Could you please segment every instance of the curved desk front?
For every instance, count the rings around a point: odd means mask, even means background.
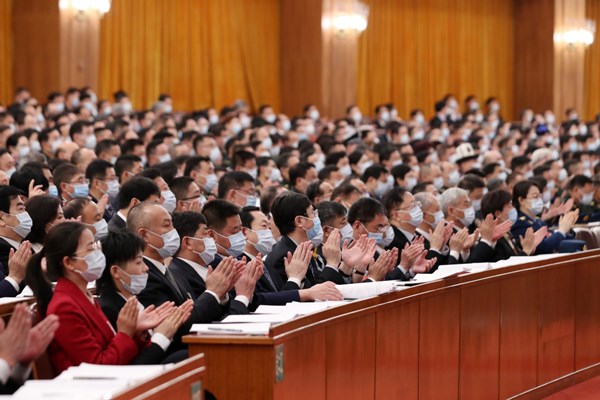
[[[220,399],[296,399],[307,400],[332,399],[502,399],[521,394],[519,398],[536,398],[574,382],[600,373],[600,249],[524,264],[454,277],[359,301],[299,318],[272,327],[268,337],[250,337],[189,335],[183,339],[189,345],[190,355],[205,353],[207,366],[205,386]]]

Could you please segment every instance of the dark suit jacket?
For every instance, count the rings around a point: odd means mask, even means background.
[[[344,279],[339,270],[333,269],[335,268],[326,267],[327,260],[324,257],[322,252],[323,244],[317,248],[318,262],[321,266],[320,274],[318,274],[317,281],[319,283],[330,281],[336,284],[345,284],[347,283]]]
[[[123,220],[119,215],[115,213],[111,220],[108,223],[108,230],[111,232],[117,232],[121,230],[126,228],[126,221]]]
[[[263,281],[266,279],[263,275],[259,280],[256,285],[252,300],[248,308],[251,310],[255,310],[260,304],[269,305],[284,305],[290,302],[300,301],[299,291],[297,286],[291,283],[289,284],[295,287],[294,289],[290,289],[279,291],[276,287],[274,290],[270,284]],[[211,265],[215,269],[222,260],[221,256],[217,254]],[[272,280],[277,279],[271,274]],[[241,255],[240,259],[245,256]]]
[[[188,287],[193,299],[194,298],[199,298],[206,290],[206,285],[204,281],[190,265],[180,258],[174,257],[168,268],[173,274],[178,282],[184,283]],[[233,299],[232,295],[226,306],[221,306],[224,308],[225,314],[248,314],[248,308],[244,304],[237,300]]]
[[[279,242],[274,245],[272,250],[265,260],[265,267],[268,268],[271,276],[280,291],[283,290],[298,289],[297,285],[289,281],[286,273],[284,259],[287,255],[288,251],[293,254],[297,246],[289,237],[284,235]],[[316,261],[311,260],[311,265],[309,265],[304,281],[304,288],[309,288],[317,283],[318,279],[318,274],[316,266]]]
[[[60,323],[53,341],[48,349],[48,354],[56,374],[60,373],[71,366],[77,366],[83,362],[95,364],[114,365],[127,365],[138,355],[138,344],[134,339],[123,333],[115,333],[110,326],[98,303],[92,304],[82,291],[71,281],[61,277],[57,282],[52,299],[47,310],[48,315],[55,314],[59,317]]]
[[[407,243],[410,243],[407,237],[396,227],[393,224],[392,226],[394,233],[394,238],[390,244],[386,247],[386,251],[394,248],[398,248],[398,257],[395,264],[396,266],[399,265],[401,257],[401,253]],[[395,268],[386,276],[386,280],[400,280],[404,281],[409,280],[402,272],[399,268]]]
[[[507,259],[512,256],[523,256],[527,255],[523,252],[519,243],[511,237],[513,236],[509,234],[509,238],[503,237],[498,240],[495,247],[494,256],[493,262]],[[514,248],[510,246],[509,240],[513,243]]]
[[[146,307],[152,304],[158,306],[168,301],[172,301],[178,306],[187,300],[192,298],[192,291],[186,283],[174,277],[179,288],[179,290],[173,286],[162,272],[150,261],[144,258],[144,262],[149,267],[148,276],[148,280],[145,288],[137,297],[140,302]],[[181,326],[174,338],[174,342],[180,342],[181,336],[188,333],[193,323],[208,323],[219,320],[223,317],[224,311],[216,299],[210,293],[204,293],[199,297],[194,299],[194,305],[191,316],[186,323]]]
[[[7,241],[4,238],[0,237],[0,263],[2,266],[2,271],[1,271],[6,277],[8,274],[8,261],[10,250],[13,249],[16,251],[17,249],[15,248]]]
[[[120,310],[125,304],[125,299],[117,293],[117,291],[113,288],[106,288],[98,298],[98,302],[99,302],[103,312],[115,330],[117,329],[117,321]],[[140,350],[140,353],[129,363],[132,365],[142,365],[161,364],[166,357],[166,353],[159,345],[150,342],[148,346]]]

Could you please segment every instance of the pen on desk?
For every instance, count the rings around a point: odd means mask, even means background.
[[[242,333],[244,331],[240,329],[225,328],[209,327],[206,329],[212,331],[232,332]]]
[[[115,380],[118,378],[114,377],[90,377],[80,376],[76,376],[72,378],[75,380]]]

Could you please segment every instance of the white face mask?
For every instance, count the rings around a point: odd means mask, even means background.
[[[342,237],[342,243],[345,241],[349,242],[354,239],[353,238],[353,230],[352,226],[348,223],[340,229],[340,233]]]
[[[417,185],[417,179],[414,177],[409,177],[406,184],[406,189],[410,191],[411,190]]]
[[[145,287],[147,283],[148,277],[148,273],[144,273],[139,275],[131,275],[127,273],[123,270],[119,271],[127,275],[130,279],[130,285],[126,284],[121,278],[120,280],[122,285],[130,294],[134,295],[138,295]]]
[[[460,172],[459,174],[458,170],[452,170],[454,171],[450,172],[448,179],[449,183],[449,186],[456,186],[458,183],[460,179]]]
[[[588,192],[590,193],[586,193],[582,196],[581,203],[584,205],[589,205],[593,200],[594,192]]]
[[[440,176],[433,179],[433,183],[436,189],[438,190],[442,189],[444,185],[444,181],[443,177]]]
[[[91,149],[95,149],[96,143],[96,138],[95,134],[89,134],[86,139],[85,146],[86,148]]]
[[[409,211],[409,212],[411,219],[410,221],[406,221],[411,225],[417,227],[422,223],[424,215],[423,212],[420,207],[416,206]]]
[[[201,257],[201,258],[206,265],[209,265],[214,259],[217,252],[217,247],[214,238],[206,237],[202,239],[194,238],[189,239],[196,240],[202,240],[204,244],[204,252],[198,252],[194,251],[194,253]]]
[[[120,187],[118,180],[111,180],[113,181],[103,182],[107,184],[107,190],[104,192],[111,197],[115,197],[118,195]]]
[[[250,242],[255,248],[259,252],[263,255],[268,255],[272,250],[272,248],[275,242],[271,230],[267,229],[262,230],[257,230],[253,231],[257,236],[257,243]]]
[[[475,219],[475,211],[473,207],[472,206],[470,207],[462,210],[464,215],[463,217],[458,220],[466,227],[471,225]]]
[[[366,169],[373,165],[373,162],[369,160],[359,164],[358,165],[361,174],[363,174],[366,170]]]
[[[282,180],[282,176],[280,170],[276,168],[273,168],[271,172],[270,177],[269,179],[273,182],[278,182]]]
[[[204,176],[206,182],[203,186],[204,190],[208,192],[212,192],[212,190],[216,187],[218,183],[218,179],[215,173],[212,174]]]
[[[477,199],[479,200],[473,200],[471,201],[473,209],[476,211],[479,211],[481,208],[481,199]]]
[[[442,211],[440,210],[432,214],[430,213],[428,213],[434,216],[434,220],[433,223],[428,223],[434,230],[440,222],[444,220],[444,215]]]
[[[29,214],[25,211],[17,214],[7,214],[17,218],[19,222],[17,226],[12,227],[13,231],[23,238],[27,237],[31,231],[32,226],[33,222]]]
[[[92,282],[100,278],[104,270],[106,262],[106,258],[100,249],[96,249],[84,257],[74,257],[74,258],[86,261],[87,267],[87,271],[74,270],[78,273],[88,282]]]
[[[352,171],[350,166],[349,165],[345,165],[339,169],[339,172],[345,177],[347,177],[351,175]]]
[[[104,238],[108,235],[108,226],[107,222],[103,219],[101,219],[92,225],[95,231],[95,232],[94,236],[95,240],[100,240]]]
[[[180,244],[180,238],[178,233],[175,228],[161,235],[148,230],[148,232],[156,236],[161,236],[163,243],[162,247],[158,248],[149,243],[147,244],[155,249],[163,259],[171,257],[176,253],[179,248]]]
[[[233,257],[237,257],[241,255],[246,244],[246,239],[241,231],[233,235],[226,236],[230,243],[230,247],[226,249],[227,253]]]
[[[170,213],[171,213],[175,210],[176,206],[176,197],[172,191],[171,190],[161,191],[161,196],[162,196],[164,200],[162,204],[163,207]]]
[[[323,239],[323,235],[324,235],[320,220],[318,217],[315,217],[310,220],[313,222],[313,227],[307,230],[306,229],[307,234],[307,238],[312,242],[315,248],[321,245]]]
[[[388,181],[385,182],[379,181],[377,182],[377,186],[375,189],[375,193],[378,197],[382,197],[391,187],[393,184],[391,185],[390,186]]]
[[[542,213],[544,205],[543,199],[541,198],[535,198],[537,199],[530,200],[530,210],[534,215],[538,215]]]
[[[381,240],[381,244],[385,247],[389,246],[392,242],[395,236],[395,234],[392,226],[390,224],[387,229],[384,236],[383,236]]]

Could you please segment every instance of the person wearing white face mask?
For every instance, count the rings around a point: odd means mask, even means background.
[[[144,241],[136,235],[127,231],[111,233],[102,243],[102,248],[106,261],[106,268],[97,282],[98,301],[104,314],[115,330],[117,328],[119,313],[129,299],[139,294],[146,286],[148,279],[148,267],[143,263],[142,253],[144,246]],[[152,364],[181,361],[188,356],[184,349],[168,353],[171,342],[177,331],[190,317],[193,306],[192,300],[188,300],[179,307],[174,307],[172,302],[165,302],[156,309],[152,307],[146,309],[138,302],[139,313],[149,312],[161,315],[160,322],[148,328],[146,339],[150,342],[148,346],[141,349],[137,357],[133,360],[131,364]]]
[[[99,208],[96,203],[86,198],[77,198],[79,199],[74,199],[68,202],[63,209],[63,212],[67,219],[79,219],[87,228],[91,230],[94,235],[95,240],[100,240],[104,238],[108,235],[108,225],[103,218]]]
[[[409,192],[399,187],[396,187],[391,190],[382,198],[382,202],[386,209],[390,224],[393,230],[393,240],[385,247],[389,249],[393,248],[404,249],[405,245],[411,243],[416,236],[416,229],[423,221],[424,215],[421,209],[421,204],[415,200],[414,196]],[[400,264],[400,251],[399,253],[396,265]],[[405,275],[410,273],[410,271],[403,271]],[[409,277],[413,278],[414,274]]]
[[[112,164],[106,161],[97,159],[91,162],[86,169],[86,178],[89,182],[89,194],[94,202],[97,203],[101,201],[105,195],[109,197],[109,201],[104,210],[103,218],[110,222],[116,211],[112,207],[110,201],[112,200],[118,195],[120,186],[114,169]]]
[[[517,220],[513,225],[511,229],[512,235],[516,238],[524,237],[528,229],[532,228],[535,232],[547,226],[539,217],[544,209],[544,205],[539,188],[532,181],[523,181],[516,184],[513,189],[513,205],[518,210]],[[572,227],[576,224],[579,216],[579,210],[566,211],[559,219],[558,224],[558,229],[543,238],[535,250],[535,254],[543,254],[552,253],[560,250],[561,242],[565,239],[570,239],[575,236],[571,232]]]
[[[590,178],[584,175],[574,175],[569,181],[566,187],[567,197],[573,200],[573,209],[579,209],[579,216],[578,223],[586,223],[600,221],[600,208],[596,199],[595,200],[596,184]]]
[[[472,174],[468,174],[463,177],[458,184],[458,187],[467,191],[468,191],[471,204],[476,213],[476,218],[481,219],[482,217],[480,210],[481,210],[481,201],[483,197],[487,192],[487,188],[483,179],[476,175]]]
[[[22,191],[12,186],[0,186],[0,262],[3,267],[4,276],[12,276],[11,272],[8,268],[9,265],[8,260],[11,251],[16,251],[20,246],[24,238],[28,236],[33,225],[33,221],[25,209],[24,199]],[[18,277],[19,279],[15,280],[13,287],[18,292],[22,277]]]
[[[187,162],[184,175],[192,177],[205,195],[214,194],[217,187],[218,181],[215,171],[213,162],[204,157],[195,156],[189,158]]]
[[[173,215],[173,223],[181,239],[181,245],[179,250],[173,258],[168,268],[174,274],[178,281],[185,282],[191,290],[192,297],[198,298],[206,291],[214,293],[227,301],[222,304],[230,313],[243,314],[248,312],[247,305],[252,298],[253,285],[249,288],[247,279],[236,279],[236,275],[245,267],[245,263],[231,256],[223,258],[214,268],[210,266],[217,255],[217,246],[215,240],[208,235],[206,220],[202,214],[195,212],[181,212]],[[231,299],[227,294],[234,286],[237,294],[235,299]]]
[[[271,211],[274,221],[282,236],[265,260],[265,265],[268,269],[278,290],[305,288],[318,291],[317,298],[326,299],[339,299],[341,295],[331,282],[321,283],[321,273],[325,266],[322,260],[314,256],[313,248],[318,248],[323,240],[323,229],[318,215],[318,211],[313,208],[310,201],[305,195],[293,192],[287,192],[276,197],[272,205]]]
[[[248,173],[241,171],[232,171],[224,174],[219,181],[218,196],[220,198],[228,201],[240,207],[251,206],[258,206],[259,201],[256,190],[253,178]]]
[[[539,244],[545,237],[547,233],[547,228],[543,227],[535,232],[533,228],[528,228],[525,233],[524,237],[514,237],[512,232],[508,232],[498,239],[494,251],[494,261],[504,260],[514,256],[525,256],[532,255]],[[518,216],[518,212],[512,203],[512,196],[507,190],[498,189],[487,194],[483,197],[482,204],[483,215],[492,214],[501,222],[510,221],[513,225],[517,222]]]
[[[428,251],[426,258],[429,259],[436,257],[437,261],[429,272],[434,272],[439,265],[443,265],[448,263],[449,248],[447,244],[452,229],[445,223],[439,200],[437,197],[429,193],[420,192],[415,195],[415,200],[419,202],[423,211],[423,220],[415,232],[424,238],[424,243],[425,247]]]
[[[180,306],[190,298],[194,303],[192,313],[188,321],[180,327],[175,336],[175,341],[179,343],[181,335],[188,333],[192,323],[210,322],[222,318],[224,311],[221,307],[221,303],[225,304],[228,300],[226,293],[218,293],[206,291],[198,297],[194,297],[191,288],[183,281],[174,276],[167,267],[166,262],[177,253],[180,247],[180,237],[177,231],[173,226],[171,216],[160,204],[145,202],[132,208],[127,217],[127,225],[129,229],[139,235],[144,241],[143,261],[149,269],[147,285],[137,296],[140,302],[146,307],[153,305],[158,306],[167,301],[173,301],[176,306]]]
[[[461,262],[485,262],[493,259],[496,240],[510,229],[510,225],[498,224],[491,215],[485,218],[478,227],[481,237],[480,241],[476,242],[477,235],[472,233],[461,251],[453,250],[450,251],[448,261],[453,260],[452,263]],[[454,234],[456,234],[464,228],[468,229],[475,220],[475,211],[471,204],[467,190],[459,188],[451,188],[445,190],[440,197],[440,204],[445,216],[446,221],[453,223]]]
[[[366,169],[362,176],[362,179],[365,183],[367,191],[373,198],[380,198],[389,190],[393,187],[394,181],[393,177],[389,174],[387,169],[380,164],[376,164]]]

